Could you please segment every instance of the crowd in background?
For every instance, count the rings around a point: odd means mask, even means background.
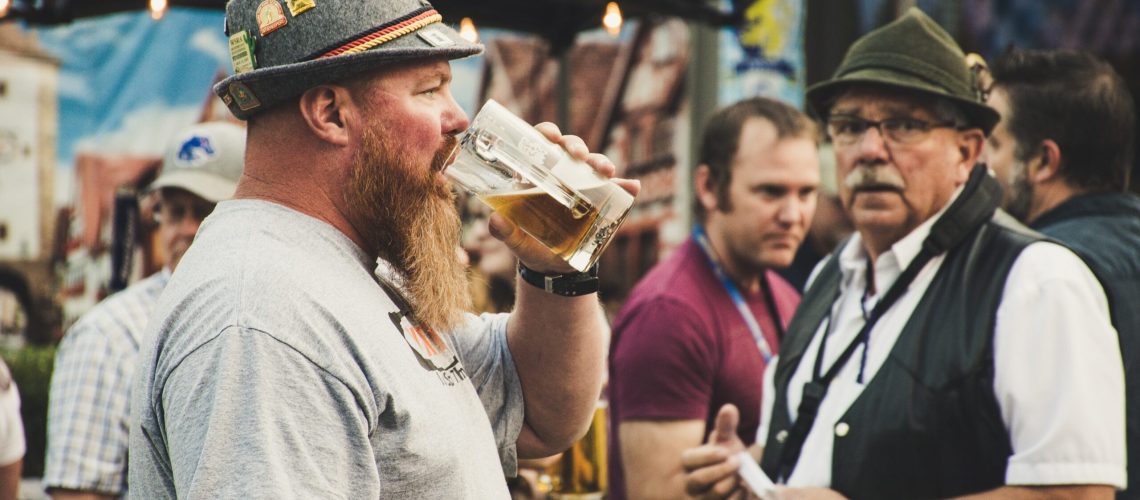
[[[172,144],[148,196],[154,201],[167,267],[102,302],[68,330],[58,351],[52,384],[45,486],[53,498],[216,496],[277,493],[315,496],[498,495],[535,499],[558,491],[567,474],[588,473],[606,498],[939,498],[969,495],[998,498],[1134,498],[1140,476],[1140,345],[1140,228],[1140,198],[1127,192],[1135,147],[1133,99],[1112,67],[1086,52],[1010,50],[990,63],[965,55],[947,33],[917,9],[856,41],[833,77],[808,89],[808,110],[758,96],[718,109],[705,125],[693,174],[693,229],[607,315],[594,294],[558,296],[517,277],[523,271],[555,278],[576,273],[472,197],[447,195],[433,180],[453,143],[434,144],[441,127],[451,141],[468,124],[447,93],[447,60],[475,53],[417,1],[379,7],[366,24],[411,23],[417,49],[383,48],[407,64],[391,70],[385,57],[352,59],[372,72],[316,74],[323,61],[297,61],[287,43],[310,44],[330,20],[306,13],[311,3],[287,2],[297,30],[269,39],[260,8],[241,10],[226,27],[229,36],[260,28],[270,56],[217,87],[236,116],[252,120],[250,129],[209,123],[186,129]],[[12,497],[23,449],[20,422],[8,410],[0,419],[0,499]],[[559,458],[589,427],[609,438],[605,454]],[[545,125],[542,133],[605,174],[613,164]],[[755,462],[779,487],[763,491],[740,480],[741,461]],[[18,392],[0,364],[0,407],[18,409]],[[590,419],[600,396],[609,420]],[[370,337],[380,323],[396,342]],[[196,240],[186,272],[173,273]],[[279,71],[296,78],[288,94]]]

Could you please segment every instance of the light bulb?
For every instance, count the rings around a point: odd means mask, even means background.
[[[472,43],[476,43],[478,40],[478,33],[472,20],[468,17],[465,17],[461,20],[459,33],[461,37]]]
[[[157,20],[161,19],[164,15],[167,9],[168,5],[167,0],[149,0],[149,8],[152,19]]]
[[[623,18],[619,7],[616,2],[611,1],[606,6],[604,15],[602,20],[605,30],[612,35],[616,36],[620,33],[623,22]]]
[[[11,0],[0,0],[0,18],[7,17],[11,4]]]

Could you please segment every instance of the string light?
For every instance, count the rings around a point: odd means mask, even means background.
[[[474,43],[478,42],[478,33],[472,20],[468,17],[464,17],[460,23],[460,28],[459,32],[460,36],[469,42]]]
[[[616,2],[611,1],[606,6],[602,22],[605,29],[611,35],[616,36],[620,33],[623,22],[622,14],[619,7]]]
[[[149,8],[152,19],[159,20],[165,15],[168,5],[167,0],[149,0]]]

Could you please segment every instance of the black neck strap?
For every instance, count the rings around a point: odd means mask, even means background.
[[[831,382],[852,356],[860,344],[864,345],[864,355],[870,332],[881,317],[907,290],[917,275],[932,258],[956,246],[977,228],[991,219],[1001,200],[1002,192],[1000,185],[989,175],[985,165],[976,165],[972,171],[962,193],[933,226],[920,251],[873,308],[857,336],[849,343],[829,369],[824,374],[822,366],[827,338],[833,327],[832,321],[828,318],[828,326],[824,329],[814,364],[812,380],[805,384],[796,419],[788,433],[781,453],[779,479],[785,481],[790,477],[798,461],[804,442],[816,419],[819,408]],[[865,354],[860,369],[860,381],[866,360]],[[838,258],[838,251],[831,258]]]
[[[774,297],[774,292],[771,287],[766,272],[761,272],[759,277],[761,290],[771,317],[775,327],[777,340],[782,343],[786,333],[781,316]]]

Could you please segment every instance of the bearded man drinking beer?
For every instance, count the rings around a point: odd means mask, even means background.
[[[442,172],[456,137],[469,122],[450,94],[450,59],[476,54],[483,48],[460,39],[429,4],[418,0],[287,2],[288,14],[277,0],[232,0],[227,6],[226,28],[237,73],[214,88],[238,118],[250,120],[246,167],[234,201],[218,205],[170,282],[150,326],[134,397],[130,453],[130,485],[139,498],[507,498],[503,472],[513,476],[517,458],[546,456],[564,449],[585,432],[601,387],[606,331],[590,281],[501,217],[492,217],[492,228],[529,270],[576,283],[566,297],[521,282],[513,315],[469,315],[463,269],[454,259],[460,231],[448,183]],[[613,164],[547,123],[540,131],[603,173],[613,175]],[[378,258],[389,273],[374,273]]]

